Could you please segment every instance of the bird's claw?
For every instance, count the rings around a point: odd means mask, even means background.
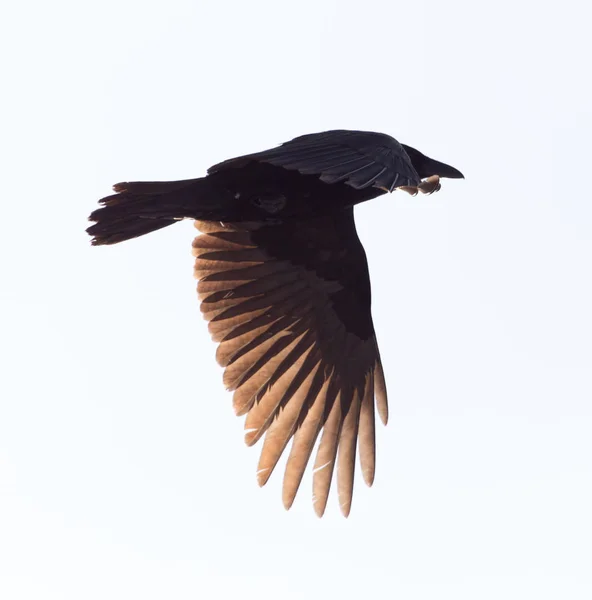
[[[424,180],[417,186],[402,186],[398,188],[413,196],[417,195],[419,191],[420,192],[427,195],[431,194],[440,190],[441,186],[440,179],[438,175],[433,175]]]
[[[421,182],[418,187],[420,191],[424,194],[431,194],[440,190],[441,186],[440,179],[438,175],[432,175],[426,179]]]

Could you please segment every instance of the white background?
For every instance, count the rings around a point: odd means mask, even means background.
[[[0,595],[3,599],[326,598],[469,599],[592,598],[592,251],[590,18],[586,2],[386,1],[54,2],[7,2],[0,17],[2,67],[0,246]],[[118,180],[195,178],[220,159],[273,146],[299,134],[334,128],[381,130],[465,172],[466,181],[446,181],[438,195],[412,198],[398,192],[358,207],[355,215],[371,268],[374,316],[389,386],[392,420],[378,432],[378,479],[370,490],[359,480],[350,519],[341,518],[334,496],[322,521],[312,512],[308,477],[291,512],[282,509],[279,472],[262,491],[254,482],[258,450],[243,447],[241,420],[234,417],[195,294],[190,246],[194,231],[189,221],[116,247],[90,248],[85,217]]]

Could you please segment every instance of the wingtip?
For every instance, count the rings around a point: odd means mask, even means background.
[[[326,503],[323,504],[318,502],[313,497],[313,506],[315,513],[318,518],[322,518],[325,512],[326,507]]]
[[[244,440],[246,445],[250,447],[254,445],[260,438],[262,434],[259,428],[246,428],[244,431]]]
[[[368,487],[372,487],[375,477],[375,473],[374,469],[363,469],[362,473],[363,479],[366,484]]]
[[[267,482],[268,481],[271,474],[272,470],[271,468],[261,468],[257,471],[256,476],[259,487],[263,487]]]
[[[288,495],[284,493],[282,497],[282,499],[283,505],[286,511],[289,511],[293,505],[295,499],[295,495],[289,494],[291,495]]]

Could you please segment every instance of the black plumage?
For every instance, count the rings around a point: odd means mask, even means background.
[[[375,407],[384,423],[387,419],[386,387],[371,316],[371,292],[366,257],[355,228],[352,206],[398,188],[410,193],[438,191],[440,177],[463,177],[456,169],[432,159],[384,134],[340,130],[302,136],[272,149],[228,160],[209,168],[207,177],[182,181],[121,183],[114,186],[115,194],[100,201],[103,206],[91,214],[89,232],[95,245],[111,244],[148,233],[185,218],[193,218],[202,234],[193,243],[199,299],[213,339],[219,343],[216,359],[225,368],[224,383],[233,393],[236,414],[246,414],[245,439],[250,445],[265,435],[258,473],[259,484],[264,485],[289,441],[293,440],[284,478],[284,504],[288,508],[292,503],[317,437],[321,434],[312,481],[316,514],[323,515],[335,464],[341,511],[347,516],[351,506],[356,445],[359,449],[363,478],[371,486],[375,468],[374,415]]]

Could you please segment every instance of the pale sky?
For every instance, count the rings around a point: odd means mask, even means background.
[[[592,595],[592,198],[589,182],[592,124],[590,9],[585,1],[480,3],[468,0],[380,1],[137,1],[69,2],[6,2],[0,15],[2,183],[0,333],[0,597],[7,600],[223,599],[378,598],[408,600],[589,599]],[[378,130],[462,170],[466,181],[445,181],[439,194],[413,198],[397,192],[356,208],[356,218],[372,276],[373,312],[388,383],[391,414],[389,425],[378,429],[377,477],[371,490],[358,477],[351,517],[341,517],[334,494],[322,521],[312,512],[310,472],[290,513],[281,504],[280,469],[263,490],[254,481],[259,450],[244,447],[241,420],[235,417],[196,298],[190,247],[195,232],[189,221],[115,247],[90,248],[86,218],[115,181],[197,178],[213,163],[239,154],[271,147],[300,134],[334,128]]]

